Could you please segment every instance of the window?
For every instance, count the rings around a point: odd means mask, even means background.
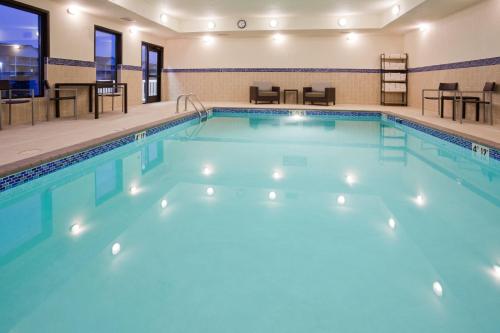
[[[106,80],[107,81],[117,81],[117,67],[121,62],[121,34],[105,28],[97,27],[95,29],[95,51],[96,73],[96,77],[98,81]]]
[[[48,13],[44,11],[9,0],[10,1],[0,1],[0,80],[8,80],[12,89],[34,89],[36,97],[43,95],[42,83],[44,70],[44,63],[43,59],[48,56],[48,38],[47,34],[48,18]]]

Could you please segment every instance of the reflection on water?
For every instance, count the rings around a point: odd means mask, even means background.
[[[397,331],[404,324],[409,332],[494,332],[500,323],[492,313],[500,308],[498,287],[487,271],[499,258],[500,169],[496,162],[480,163],[448,144],[373,120],[340,119],[321,120],[260,117],[240,118],[219,118],[167,136],[153,137],[0,194],[0,314],[0,331],[45,332],[71,331],[76,326],[82,331],[96,331],[94,327],[123,332],[141,331],[137,323],[148,323],[142,331],[220,331],[217,321],[234,331],[315,331],[317,320],[324,320],[326,331],[364,331],[362,324],[353,319],[337,325],[331,319],[353,318],[353,307],[362,312],[379,331]],[[432,298],[432,283],[439,280],[443,288],[442,304]],[[256,319],[282,308],[273,325]],[[85,309],[87,322],[74,313],[74,309]],[[208,164],[215,171],[205,176],[201,171]],[[120,254],[112,256],[112,246],[120,243]],[[395,312],[394,321],[387,322],[385,313]],[[447,318],[438,316],[440,306],[446,308]],[[46,318],[58,312],[58,324]],[[410,318],[399,310],[412,307]],[[77,222],[82,232],[70,232]],[[107,320],[124,313],[118,321]],[[207,316],[206,309],[218,310]],[[278,169],[281,177],[273,176]]]

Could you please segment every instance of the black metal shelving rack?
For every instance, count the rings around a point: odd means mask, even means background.
[[[402,57],[395,57],[384,53],[380,55],[381,81],[381,105],[392,106],[408,106],[408,53],[401,54]],[[405,91],[385,91],[386,83],[391,84],[389,83],[405,84]],[[386,80],[386,74],[394,73],[405,74],[405,80]],[[400,63],[404,64],[404,69],[388,69],[387,66],[388,63]],[[401,102],[395,102],[397,99],[397,97],[393,97],[388,102],[388,95],[393,95],[401,95]]]

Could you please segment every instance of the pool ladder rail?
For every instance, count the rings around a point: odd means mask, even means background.
[[[179,96],[178,96],[177,100],[176,109],[176,114],[180,113],[179,112],[179,107],[182,100],[183,98],[184,100],[184,111],[187,111],[188,102],[192,105],[198,114],[200,119],[200,122],[207,121],[208,119],[208,112],[207,110],[197,95],[191,93],[189,94],[183,94]],[[201,107],[201,109],[199,108],[197,107]]]

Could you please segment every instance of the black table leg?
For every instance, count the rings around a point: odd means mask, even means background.
[[[128,87],[126,84],[124,87],[124,112],[125,114],[128,113]]]
[[[99,102],[98,89],[96,85],[94,88],[95,89],[94,93],[95,101],[95,107],[94,111],[95,113],[95,119],[99,119]]]
[[[93,101],[92,86],[89,86],[88,89],[89,108],[89,113],[92,113],[93,111]]]
[[[60,91],[58,90],[59,86],[57,85],[55,85],[56,89],[55,92],[55,96],[56,100],[55,107],[56,108],[55,113],[56,118],[59,118],[60,116]]]

